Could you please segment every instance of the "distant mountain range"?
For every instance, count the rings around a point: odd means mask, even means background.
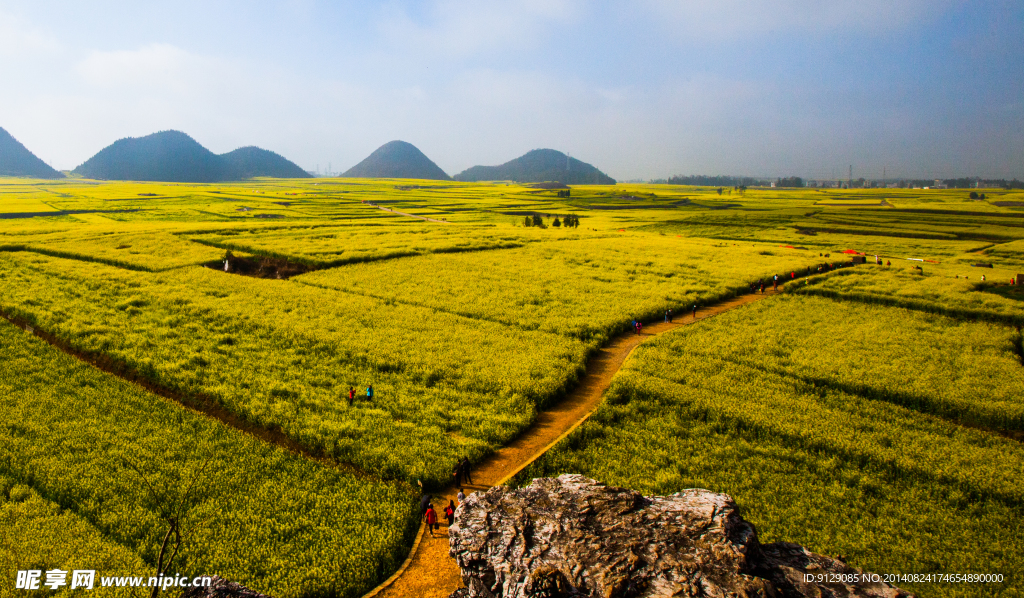
[[[168,130],[137,138],[121,139],[106,147],[73,171],[77,174],[91,179],[205,183],[241,180],[258,177],[291,178],[308,178],[313,176],[294,163],[273,152],[256,147],[244,147],[225,154],[214,154],[183,132]],[[508,180],[523,183],[557,182],[563,184],[614,184],[615,180],[593,166],[551,149],[538,149],[498,166],[474,166],[455,176],[456,181]],[[453,179],[413,145],[396,139],[381,146],[362,161],[345,172],[341,177],[423,179],[449,181]],[[65,177],[35,156],[5,130],[0,127],[0,176],[25,176],[54,179]]]
[[[417,148],[407,142],[396,140],[387,143],[380,147],[359,163],[341,175],[342,177],[375,178],[396,178],[442,180],[448,181],[453,180],[447,174]]]
[[[52,168],[36,156],[4,129],[0,127],[0,176],[30,177],[45,179],[56,179],[65,178],[65,175]]]
[[[140,138],[127,138],[119,140],[102,150],[73,171],[84,177],[103,180],[118,180],[205,183],[247,179],[260,176],[283,178],[307,178],[311,176],[295,164],[273,152],[254,147],[246,147],[221,155],[214,154],[183,132],[170,130],[156,133]]]
[[[561,152],[550,149],[535,149],[520,157],[498,166],[474,166],[454,176],[454,180],[470,182],[493,180],[507,180],[522,183],[555,181],[565,184],[614,184],[616,181],[591,165],[572,158]]]

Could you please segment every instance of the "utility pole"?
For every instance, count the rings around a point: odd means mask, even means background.
[[[852,163],[849,167],[849,173],[848,184],[849,188],[852,188]]]

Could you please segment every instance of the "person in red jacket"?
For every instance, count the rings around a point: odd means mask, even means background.
[[[453,500],[450,500],[449,504],[444,510],[444,515],[448,522],[449,529],[454,523],[455,519],[455,510],[456,508]]]
[[[350,406],[352,405],[354,401],[355,393],[354,387],[350,387],[348,398],[348,402]]]
[[[429,504],[425,513],[426,522],[432,538],[434,535],[434,529],[438,528],[437,515],[432,504]]]

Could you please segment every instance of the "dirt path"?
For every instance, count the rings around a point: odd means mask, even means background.
[[[419,219],[430,222],[444,224],[451,224],[444,220],[438,220],[423,216],[402,212],[367,202],[365,202],[366,204],[377,208],[381,210],[400,215]]]
[[[644,327],[642,335],[628,334],[616,338],[588,361],[587,370],[577,387],[560,403],[538,414],[536,422],[517,439],[474,467],[472,473],[473,483],[462,485],[467,495],[504,483],[539,457],[586,420],[599,405],[615,374],[635,347],[641,343],[665,332],[771,296],[776,294],[769,289],[763,294],[744,295],[698,310],[696,321],[690,313],[679,314],[673,323],[660,322]],[[454,559],[448,556],[449,545],[446,526],[442,525],[441,530],[432,537],[421,528],[410,556],[397,573],[363,598],[445,598],[462,585],[460,571]],[[443,522],[443,506],[455,498],[458,488],[450,487],[440,494],[444,500],[435,498],[433,504]]]

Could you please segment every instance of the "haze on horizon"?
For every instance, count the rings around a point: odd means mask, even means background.
[[[660,178],[675,174],[794,175],[812,178],[843,177],[852,163],[855,177],[949,177],[1024,178],[1024,5],[1018,1],[900,0],[719,0],[712,2],[645,0],[629,3],[540,0],[498,3],[458,1],[358,3],[299,0],[275,2],[119,1],[0,1],[0,125],[56,169],[72,169],[115,140],[173,128],[184,131],[217,154],[251,144],[275,151],[309,169],[345,171],[388,140],[412,142],[450,175],[474,165],[497,165],[536,148],[558,148],[622,180]]]

